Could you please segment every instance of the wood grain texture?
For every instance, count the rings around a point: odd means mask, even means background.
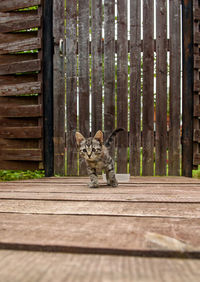
[[[40,127],[1,127],[0,130],[0,138],[4,138],[25,139],[29,138],[34,139],[36,138],[37,139],[42,137],[42,128]]]
[[[0,12],[5,12],[15,10],[22,8],[30,7],[34,6],[39,5],[41,4],[41,0],[1,0],[0,5]]]
[[[180,0],[170,1],[170,97],[169,95],[170,103],[170,115],[169,138],[169,170],[168,175],[180,175],[180,115],[180,57]]]
[[[200,270],[200,260],[186,260],[161,258],[163,259],[155,258],[129,257],[121,256],[89,255],[68,254],[56,253],[48,253],[25,251],[0,250],[0,275],[3,281],[25,281],[29,280],[33,282],[42,281],[40,282],[53,281],[52,275],[55,277],[57,282],[70,281],[78,281],[87,282],[92,279],[92,280],[97,282],[108,281],[122,281],[126,282],[137,281],[158,281],[163,282],[167,281],[184,282],[188,282],[188,280],[196,282],[199,280]],[[23,269],[28,271],[21,271],[20,265],[23,265]]]
[[[1,223],[3,227],[0,231],[0,248],[24,249],[45,251],[54,251],[85,253],[108,254],[138,255],[140,254],[147,255],[170,256],[170,254],[176,256],[192,256],[197,257],[200,251],[199,229],[200,219],[195,218],[191,219],[166,218],[130,217],[120,217],[97,216],[59,215],[47,215],[15,214],[4,213],[0,215]],[[190,228],[186,228],[189,224]]]
[[[13,84],[8,85],[4,85],[0,86],[0,96],[13,96],[27,94],[37,94],[41,93],[42,87],[41,82],[29,82],[25,83]]]
[[[117,3],[117,39],[118,43],[117,54],[117,127],[124,128],[125,132],[120,132],[117,139],[117,173],[127,173],[127,155],[128,137],[127,133],[128,125],[128,55],[127,26],[127,0],[122,0]]]
[[[92,104],[92,135],[94,136],[97,131],[102,129],[102,0],[92,0],[91,16],[92,24],[92,34],[91,51],[92,61],[91,78]]]
[[[4,33],[8,32],[12,32],[26,29],[33,28],[41,26],[41,17],[36,15],[25,15],[22,13],[18,13],[17,15],[9,13],[5,14],[6,13],[0,13],[1,20],[0,23],[0,31]]]
[[[130,4],[130,128],[129,141],[130,159],[129,163],[130,163],[129,169],[131,175],[140,175],[140,159],[141,137],[141,40],[140,42],[141,36],[141,5],[140,1],[131,1]]]
[[[4,149],[0,149],[1,160],[10,161],[42,161],[42,153],[40,149]]]
[[[90,134],[89,123],[90,122],[89,111],[90,88],[89,81],[90,77],[89,70],[89,28],[90,24],[89,19],[89,1],[79,0],[79,36],[78,41],[79,63],[79,70],[78,74],[79,84],[79,130],[84,137],[88,138]],[[79,175],[87,175],[86,164],[79,157]]]
[[[39,59],[35,59],[37,60],[31,60],[25,61],[15,62],[8,64],[0,64],[0,75],[4,75],[18,73],[32,72],[36,71],[40,71],[41,69],[41,60]]]
[[[0,54],[14,53],[16,52],[23,51],[27,51],[36,49],[41,48],[41,38],[35,38],[33,37],[29,39],[19,40],[13,41],[9,43],[1,43],[0,46]]]
[[[143,128],[143,143],[142,141],[143,149],[143,155],[142,174],[145,176],[154,175],[154,19],[154,5],[153,1],[149,0],[143,0],[143,16],[144,20],[143,25],[143,59],[143,124],[142,122]]]
[[[104,41],[104,138],[107,139],[108,137],[115,128],[115,0],[110,1],[108,0],[104,4],[104,22],[105,20],[104,26],[105,30]],[[114,158],[114,150],[113,147],[110,151],[113,158]]]
[[[0,213],[5,213],[32,214],[41,214],[64,215],[91,215],[114,216],[139,217],[176,218],[190,218],[194,219],[196,218],[200,218],[200,203],[193,203],[191,206],[191,203],[160,203],[124,202],[120,202],[120,200],[113,202],[109,202],[89,201],[91,202],[83,201],[63,201],[61,200],[55,203],[52,199],[47,201],[38,199],[37,201],[33,200],[24,199],[16,200],[18,199],[11,200],[1,199]],[[30,159],[35,159],[37,155],[33,155],[33,150],[30,154]]]
[[[155,167],[155,175],[166,175],[167,153],[167,0],[161,0],[156,2],[156,24],[157,22],[156,31],[156,76],[156,146]]]
[[[0,106],[0,116],[3,117],[38,117],[42,116],[42,109],[41,105],[28,105],[24,106],[6,105],[2,105],[4,106]]]
[[[77,150],[75,140],[75,134],[77,127],[77,60],[76,56],[77,34],[77,7],[75,1],[71,0],[67,1],[66,12],[67,10],[66,19],[66,39],[67,37],[66,44],[66,62],[67,70],[66,68],[67,100],[67,175],[77,175]]]
[[[65,28],[64,1],[60,1],[54,0],[53,3],[53,19],[54,23],[53,27],[54,47],[53,68],[54,76],[54,91],[53,96],[54,102],[53,100],[54,106],[54,173],[60,175],[65,175],[65,72],[66,68],[64,60],[65,56],[64,43],[65,32]],[[62,48],[61,43],[63,43],[63,51]]]

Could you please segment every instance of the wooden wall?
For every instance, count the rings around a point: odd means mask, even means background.
[[[43,169],[43,118],[42,77],[42,8],[40,0],[2,0],[0,3],[0,169]],[[27,8],[37,6],[31,10],[27,10]]]

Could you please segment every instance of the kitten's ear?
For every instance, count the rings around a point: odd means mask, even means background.
[[[98,140],[102,145],[103,143],[103,135],[102,131],[99,130],[99,132],[98,130],[94,137],[94,139]]]
[[[79,145],[80,147],[80,143],[86,139],[84,137],[81,133],[77,132],[76,132],[75,136],[78,147]]]

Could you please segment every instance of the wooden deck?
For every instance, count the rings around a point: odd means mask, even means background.
[[[130,183],[121,183],[118,188],[108,188],[101,180],[101,187],[97,189],[91,189],[87,187],[88,178],[49,178],[38,180],[0,183],[0,280],[4,282],[15,282],[78,281],[82,282],[87,281],[131,281],[169,281],[192,282],[199,281],[200,273],[200,180],[178,177],[147,177],[131,178]]]

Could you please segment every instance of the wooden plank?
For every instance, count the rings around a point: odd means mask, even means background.
[[[127,0],[122,0],[117,3],[117,38],[118,42],[117,57],[117,126],[125,129],[125,132],[121,132],[118,136],[117,151],[117,169],[118,173],[127,173],[127,155],[128,137],[127,133],[128,119],[128,52],[127,29]]]
[[[131,1],[130,4],[130,129],[129,138],[130,162],[129,169],[131,175],[140,175],[140,158],[141,136],[141,40],[140,42],[141,36],[141,5],[140,1]]]
[[[22,51],[34,50],[35,49],[41,48],[41,38],[32,38],[23,40],[18,40],[8,43],[1,43],[0,46],[0,54],[4,54],[17,52]]]
[[[22,13],[17,15],[7,14],[7,16],[4,15],[6,14],[0,13],[1,20],[0,23],[0,29],[2,33],[11,32],[28,29],[31,28],[35,28],[41,26],[41,17],[39,16],[33,15],[35,16],[29,15],[31,16],[26,16]]]
[[[47,215],[13,214],[5,213],[0,215],[1,225],[4,227],[0,229],[0,248],[4,248],[38,250],[70,252],[86,253],[107,254],[140,255],[175,256],[189,256],[198,257],[200,252],[200,242],[199,229],[200,219],[155,218],[137,217],[115,217],[97,216]]]
[[[142,174],[145,176],[154,174],[154,157],[153,152],[154,154],[154,85],[153,87],[154,81],[154,19],[154,5],[153,1],[149,0],[145,0],[143,3],[143,38],[144,36],[143,43],[143,137],[144,135],[143,142],[143,153]]]
[[[64,53],[65,53],[64,49],[64,45],[62,46],[63,41],[64,42],[65,31],[64,16],[65,7],[64,6],[64,1],[57,0],[59,1],[53,1],[53,22],[54,22],[53,26],[54,48],[54,56],[53,60],[54,74],[54,91],[53,95],[54,111],[54,173],[58,175],[65,175],[65,74]]]
[[[20,75],[15,74],[9,75],[0,76],[0,85],[1,87],[7,85],[12,85],[24,83],[24,84],[32,82],[36,82],[39,81],[40,83],[40,80],[38,80],[38,74],[34,73],[30,74],[26,74]]]
[[[182,132],[182,174],[185,176],[192,177],[193,155],[193,80],[194,82],[193,73],[193,19],[192,2],[184,0],[182,6],[183,23],[182,24],[184,32],[183,35],[183,80],[182,117],[183,121]]]
[[[156,31],[156,38],[157,36],[156,43],[156,145],[155,166],[155,175],[166,175],[167,151],[167,40],[167,4],[166,0],[156,1],[156,24],[157,22]]]
[[[102,129],[102,0],[92,0],[92,40],[91,44],[92,66],[92,82],[91,86],[92,94],[92,135],[94,136],[97,131]]]
[[[86,138],[90,136],[89,121],[89,98],[90,92],[89,87],[90,89],[89,82],[89,1],[84,1],[80,0],[79,3],[79,35],[78,39],[79,55],[79,69],[78,73],[79,81],[79,130]],[[85,162],[81,161],[81,158],[79,158],[79,175],[87,175],[87,172]]]
[[[19,149],[23,148],[25,149],[32,148],[37,149],[38,147],[39,140],[37,139],[27,139],[23,140],[19,139],[1,139],[0,137],[0,146],[3,146],[5,148],[16,148],[14,149],[21,148]]]
[[[30,139],[30,138],[34,139],[41,138],[42,136],[42,128],[40,127],[0,127],[0,138],[14,138]]]
[[[180,175],[180,0],[170,1],[170,115],[169,138],[169,158],[168,162],[169,166],[169,172],[168,170],[169,175]]]
[[[35,60],[38,59],[36,52],[35,54],[30,54],[30,53],[28,54],[12,54],[0,55],[0,65],[11,64],[15,63],[19,63],[23,61]]]
[[[42,281],[40,282],[51,281],[53,272],[57,282],[68,281],[66,280],[87,282],[92,278],[93,281],[124,281],[128,282],[133,281],[164,281],[162,277],[168,281],[184,282],[191,281],[198,281],[200,273],[200,261],[191,259],[183,260],[184,259],[156,258],[133,257],[119,256],[114,256],[82,254],[49,253],[25,251],[1,250],[0,253],[0,275],[3,281],[25,281],[30,280],[33,282]],[[27,271],[22,270],[18,266],[19,261]]]
[[[41,82],[28,82],[26,83],[22,83],[11,85],[6,85],[0,86],[0,96],[13,96],[27,94],[39,94],[41,93],[41,89],[42,87]]]
[[[78,185],[71,184],[72,187],[70,191],[66,189],[57,183],[55,183],[53,187],[51,184],[49,186],[36,183],[33,186],[32,183],[27,184],[21,183],[22,188],[21,186],[6,184],[9,186],[0,186],[0,199],[15,200],[27,200],[66,201],[67,204],[70,200],[70,207],[73,202],[73,211],[77,202],[79,207],[79,202],[83,201],[86,202],[94,202],[99,205],[106,202],[112,203],[113,202],[117,202],[117,208],[120,201],[120,206],[122,206],[121,203],[138,203],[142,202],[142,207],[144,203],[163,203],[163,207],[165,203],[178,203],[176,204],[185,203],[196,203],[200,204],[200,193],[197,188],[193,188],[181,189],[177,187],[166,187],[157,189],[153,189],[153,186],[147,187],[154,190],[150,193],[140,187],[134,187],[131,189],[125,188],[125,191],[116,191],[115,193],[111,191],[109,193],[108,188],[101,187],[101,191],[94,193],[89,192],[86,187],[81,186],[80,184]],[[190,204],[190,209],[193,205]],[[41,186],[38,188],[39,184]],[[83,188],[85,190],[83,193]],[[133,192],[134,189],[137,190]]]
[[[32,214],[45,214],[68,215],[88,215],[119,216],[141,217],[184,218],[200,218],[200,203],[193,203],[191,208],[191,203],[161,203],[123,202],[101,202],[89,201],[91,202],[83,201],[56,201],[58,202],[47,200],[49,201],[39,200],[7,200],[1,199],[0,213],[9,213]],[[29,156],[26,156],[26,160],[35,160],[36,156],[32,155],[33,149]],[[9,156],[11,160],[13,156]]]
[[[42,162],[30,161],[7,161],[1,160],[0,163],[0,169],[3,170],[37,170],[44,169],[43,163]]]
[[[42,161],[42,153],[40,149],[4,149],[0,149],[0,157],[2,160],[9,161]]]
[[[38,124],[38,119],[33,117],[34,118],[25,119],[23,118],[11,119],[8,117],[9,118],[4,118],[0,117],[0,122],[2,127],[22,127],[37,126]]]
[[[77,150],[75,140],[75,134],[77,127],[77,59],[76,55],[77,35],[77,5],[75,1],[71,0],[67,1],[66,8],[67,13],[66,16],[66,36],[67,40],[66,42],[67,46],[66,47],[66,65],[68,66],[66,72],[67,96],[67,175],[77,175]]]
[[[108,1],[104,1],[104,138],[107,139],[108,137],[115,128],[115,0],[110,1],[106,0]],[[110,149],[110,153],[114,160],[114,146]]]
[[[8,64],[0,64],[0,75],[4,75],[16,73],[21,73],[35,71],[40,71],[41,69],[41,61],[40,59],[36,59],[36,60],[23,61],[19,62],[15,62]]]
[[[26,7],[36,6],[41,4],[41,0],[1,0],[0,5],[0,12],[3,12],[15,10],[22,8],[28,8]]]
[[[42,116],[42,109],[41,105],[31,105],[21,106],[7,105],[3,105],[5,106],[0,106],[0,116],[3,117],[38,117]]]

